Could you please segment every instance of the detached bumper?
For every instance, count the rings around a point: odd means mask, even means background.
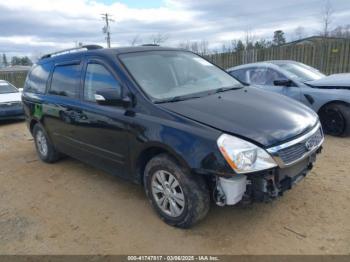
[[[281,168],[279,167],[262,173],[256,174],[252,174],[247,177],[248,181],[246,191],[243,199],[251,201],[269,201],[280,196],[282,196],[285,191],[289,190],[296,184],[304,178],[313,168],[313,164],[316,159],[316,155],[322,151],[322,147],[319,147],[315,152],[304,159],[295,164],[285,168]]]
[[[278,166],[271,169],[253,173],[245,174],[246,180],[242,180],[242,175],[228,179],[220,179],[216,189],[217,195],[216,199],[218,205],[233,205],[243,199],[243,201],[268,201],[283,195],[284,192],[290,189],[297,183],[304,178],[313,167],[313,164],[316,160],[316,155],[322,151],[322,144],[324,140],[323,132],[320,123],[317,123],[315,127],[309,132],[293,140],[277,146],[266,149],[276,162]]]
[[[267,149],[267,150],[273,157],[278,165],[278,167],[258,175],[250,175],[248,179],[250,180],[247,186],[247,196],[252,199],[265,201],[282,195],[285,191],[290,189],[298,182],[304,178],[313,167],[313,164],[316,160],[316,155],[322,151],[322,144],[324,140],[323,132],[320,123],[317,123],[311,131],[293,140],[275,147]]]

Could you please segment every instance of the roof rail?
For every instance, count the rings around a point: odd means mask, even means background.
[[[146,46],[144,47],[151,46],[161,46],[158,44],[143,44],[140,46]]]
[[[62,50],[48,54],[45,55],[40,58],[41,59],[49,58],[52,57],[64,54],[81,51],[84,49],[87,50],[92,50],[101,49],[104,47],[97,45],[84,45],[79,47],[67,49]]]

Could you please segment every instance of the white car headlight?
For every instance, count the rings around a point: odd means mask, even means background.
[[[235,172],[240,174],[254,172],[269,169],[277,166],[276,162],[272,158],[265,150],[251,143],[236,137],[227,134],[223,134],[217,139],[217,144],[222,154],[228,163],[234,170]]]

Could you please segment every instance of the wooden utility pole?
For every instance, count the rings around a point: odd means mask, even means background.
[[[110,26],[110,22],[114,22],[114,20],[110,18],[112,16],[107,13],[103,14],[101,14],[102,19],[105,21],[105,26],[103,28],[103,33],[106,34],[107,46],[109,49],[111,46],[111,39]]]

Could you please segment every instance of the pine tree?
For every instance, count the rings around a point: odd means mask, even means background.
[[[8,61],[5,53],[3,53],[2,58],[2,62],[5,67],[9,66],[8,65]]]
[[[275,46],[279,46],[286,43],[286,38],[285,40],[284,32],[282,30],[278,30],[274,32],[273,43]]]
[[[244,51],[245,49],[245,47],[242,41],[240,39],[237,43],[236,47],[236,51],[240,52],[238,51]]]

